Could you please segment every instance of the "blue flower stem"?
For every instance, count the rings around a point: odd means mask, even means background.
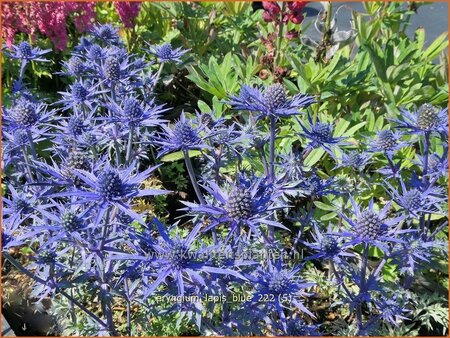
[[[424,147],[423,160],[422,181],[422,189],[425,190],[428,188],[428,180],[427,176],[428,172],[429,152],[430,144],[430,132],[425,132],[424,137]],[[426,235],[427,229],[425,222],[425,213],[421,212],[420,219],[420,230],[423,237],[427,236]]]
[[[270,169],[269,174],[270,180],[274,181],[275,175],[275,169],[274,171],[275,163],[275,148],[276,128],[276,117],[272,115],[270,115],[270,143],[269,147],[270,155],[269,153],[270,159]]]
[[[366,275],[367,263],[368,259],[369,247],[367,243],[364,243],[363,255],[362,259],[361,272],[361,276],[359,288],[359,293],[360,297],[365,291],[366,285]],[[357,313],[358,331],[358,335],[360,335],[362,330],[363,330],[362,313],[362,304],[360,300],[357,307]]]
[[[118,132],[117,123],[115,122],[113,126],[114,140],[114,144],[116,155],[116,165],[119,166],[121,161],[120,158],[120,149],[118,141],[117,142]],[[111,89],[111,98],[114,103],[116,103],[116,99],[115,84],[112,84]],[[110,110],[110,114],[112,117],[112,113]]]
[[[29,60],[23,59],[21,63],[20,74],[19,72],[19,77],[18,81],[20,85],[20,88],[22,88],[23,79],[26,66]]]
[[[329,259],[329,264],[333,274],[334,274],[339,284],[341,284],[348,297],[352,300],[353,300],[353,295],[348,289],[343,279],[336,268],[334,263],[333,259]]]
[[[260,154],[264,168],[265,175],[268,176],[270,171],[269,166],[267,160],[267,158],[265,154],[264,149],[260,149]]]
[[[37,161],[37,154],[34,142],[32,136],[32,134],[30,130],[27,130],[27,134],[30,146],[31,153],[33,157],[34,160]]]
[[[31,166],[29,162],[27,150],[26,149],[24,145],[22,148],[22,152],[24,159],[25,165],[30,182],[34,182],[34,180],[33,175],[31,170]]]
[[[269,153],[270,159],[269,157],[270,162],[269,179],[273,183],[275,179],[275,150],[276,128],[276,118],[274,115],[270,115],[270,143],[269,147],[270,155]],[[269,225],[268,228],[268,236],[270,241],[273,242],[275,235],[275,233],[274,235],[275,230],[273,226]]]
[[[2,252],[2,257],[6,258],[8,261],[20,271],[35,281],[44,285],[48,285],[46,281],[36,276],[32,272],[28,270],[19,262],[6,252]],[[77,306],[94,320],[107,329],[107,324],[102,320],[83,305],[77,300],[62,290],[56,290],[56,291]]]
[[[105,223],[103,229],[102,238],[100,246],[100,250],[103,250],[104,246],[109,235],[110,226],[111,212],[112,207],[108,207],[108,208],[105,215]]]
[[[131,125],[129,132],[128,142],[127,146],[126,157],[126,164],[129,164],[130,159],[132,150],[134,134],[134,129]]]
[[[131,338],[131,304],[129,291],[128,280],[126,277],[124,280],[124,286],[126,295],[127,321],[127,333]]]
[[[155,85],[156,86],[159,81],[164,65],[164,63],[163,61],[160,65],[160,66],[157,73],[154,81],[154,86],[150,89],[153,89]]]
[[[197,181],[195,175],[194,169],[192,165],[192,163],[189,156],[188,150],[183,150],[184,157],[189,176],[192,184],[195,191],[200,204],[204,205],[205,203],[204,199]]]

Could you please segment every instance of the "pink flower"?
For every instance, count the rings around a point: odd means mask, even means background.
[[[57,50],[64,50],[67,46],[67,38],[66,21],[69,16],[74,14],[74,21],[77,31],[81,33],[85,31],[91,27],[95,18],[95,2],[63,2],[56,1],[52,2],[30,2],[2,3],[3,37],[9,47],[14,43],[14,35],[19,32],[29,34],[34,38],[36,33],[40,32],[51,40]]]
[[[279,14],[281,10],[281,9],[277,3],[273,1],[263,1],[262,4],[264,9],[268,12],[273,15]]]
[[[268,1],[263,1],[262,3],[263,5],[264,10],[265,9],[262,15],[263,18],[265,22],[279,21],[278,20],[278,14],[280,13],[281,9],[277,3],[276,2]]]
[[[128,28],[132,28],[134,25],[134,21],[135,19],[138,15],[140,10],[141,4],[140,2],[114,2],[114,5],[123,23],[124,27]]]

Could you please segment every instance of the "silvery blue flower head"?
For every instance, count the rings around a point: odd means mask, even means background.
[[[131,210],[131,208],[127,203],[132,197],[151,196],[165,194],[169,191],[154,189],[139,189],[139,185],[158,167],[151,167],[140,173],[133,174],[137,164],[133,163],[125,169],[117,169],[112,167],[108,164],[106,164],[96,172],[92,173],[81,169],[73,169],[72,172],[75,175],[86,185],[88,190],[84,189],[75,189],[68,192],[57,193],[50,195],[56,197],[78,197],[77,204],[96,203],[99,207],[98,219],[101,219],[101,217],[109,206],[115,206],[126,214],[143,224],[145,223],[141,216],[135,212]]]
[[[61,121],[59,125],[55,126],[58,131],[55,135],[55,139],[57,142],[57,146],[65,146],[68,144],[72,144],[76,138],[93,129],[92,125],[87,121],[90,121],[92,116],[92,111],[86,119],[82,116],[75,114]]]
[[[315,102],[312,96],[309,96],[305,94],[298,94],[289,99],[286,95],[285,90],[282,84],[274,84],[263,90],[259,88],[254,88],[244,85],[241,89],[239,96],[231,96],[229,101],[225,102],[231,105],[233,109],[254,111],[262,113],[256,118],[260,119],[270,115],[278,117],[282,117],[301,114],[298,110],[300,108],[306,108]]]
[[[343,152],[340,159],[339,163],[334,169],[340,168],[344,168],[346,167],[351,168],[357,171],[361,171],[369,164],[371,157],[371,155],[364,152],[360,152],[356,150],[348,152]]]
[[[52,166],[46,162],[35,161],[36,169],[46,176],[46,182],[42,185],[58,186],[56,185],[69,187],[76,186],[80,187],[84,183],[72,171],[76,169],[81,169],[87,171],[92,170],[95,166],[89,154],[83,151],[73,148],[64,156],[59,164],[52,159]]]
[[[338,195],[340,193],[336,184],[337,181],[335,177],[329,177],[328,179],[324,179],[317,175],[318,174],[314,171],[307,176],[305,175],[299,185],[299,188],[304,194],[313,198],[318,198],[328,194]]]
[[[350,237],[351,241],[347,244],[354,245],[364,243],[376,246],[384,252],[388,252],[388,243],[400,243],[402,242],[398,237],[399,234],[410,232],[412,230],[399,230],[399,223],[406,218],[401,216],[389,219],[387,217],[388,212],[392,202],[388,202],[382,209],[378,211],[374,209],[374,203],[372,199],[369,202],[369,206],[366,208],[361,208],[355,201],[351,195],[350,200],[353,208],[352,212],[354,217],[349,217],[343,213],[339,213],[342,217],[351,227],[351,232],[344,231],[339,234]]]
[[[414,276],[415,272],[417,271],[418,265],[430,263],[434,250],[441,248],[447,251],[447,243],[429,239],[424,239],[421,234],[413,233],[402,235],[402,243],[396,243],[392,257],[393,263],[398,265],[400,273]]]
[[[87,59],[94,62],[98,62],[106,58],[107,56],[107,51],[99,45],[97,44],[91,44],[87,49],[85,54]]]
[[[109,24],[99,24],[101,25],[96,25],[92,28],[90,32],[92,37],[99,42],[100,42],[106,45],[116,45],[120,44],[120,38],[118,32],[118,28],[113,26]]]
[[[164,63],[172,61],[178,63],[182,62],[181,61],[180,57],[187,53],[190,49],[185,50],[180,47],[178,48],[173,49],[172,45],[169,43],[165,43],[161,45],[153,46],[149,45],[150,47],[147,51],[152,54],[153,54],[158,57],[160,63]]]
[[[429,154],[427,161],[428,168],[427,171],[427,175],[431,177],[437,178],[448,175],[448,146],[445,146],[442,156],[436,153]],[[418,161],[415,161],[415,164],[421,168],[425,168],[425,156],[418,155]]]
[[[26,185],[23,191],[17,191],[12,185],[8,185],[8,189],[10,196],[3,196],[2,201],[5,205],[2,210],[3,214],[3,220],[9,219],[10,221],[17,220],[23,221],[33,216],[36,211],[39,214],[46,214],[45,210],[52,206],[52,204],[44,204],[40,202],[42,197],[46,192],[46,190],[34,191]]]
[[[338,263],[341,261],[341,257],[353,257],[354,255],[346,252],[347,247],[345,243],[343,243],[343,238],[338,234],[333,232],[330,224],[328,227],[326,232],[324,233],[320,231],[319,227],[315,225],[314,228],[314,233],[311,234],[315,242],[313,243],[302,241],[303,244],[312,249],[317,252],[316,253],[306,258],[307,260],[318,259],[332,259]]]
[[[112,117],[108,118],[108,121],[122,123],[130,128],[141,127],[148,127],[161,126],[166,120],[161,119],[161,114],[170,108],[164,108],[165,105],[156,105],[153,98],[149,103],[145,103],[131,96],[122,99],[120,103],[112,102],[106,106],[114,113]]]
[[[187,119],[184,112],[182,112],[180,118],[172,128],[162,125],[163,133],[158,133],[154,140],[155,143],[161,147],[158,153],[158,158],[165,154],[181,150],[185,151],[192,150],[198,150],[208,148],[204,141],[205,136],[200,136],[205,126],[195,126],[192,121]]]
[[[68,61],[64,61],[62,62],[63,66],[63,71],[61,72],[56,72],[55,74],[59,75],[76,77],[77,78],[87,75],[92,68],[88,63],[81,58],[77,56],[72,56]]]
[[[63,110],[72,109],[77,110],[77,106],[82,104],[89,108],[89,110],[93,110],[97,106],[96,99],[98,95],[107,91],[103,90],[99,90],[99,84],[93,85],[89,82],[81,80],[79,80],[68,86],[70,87],[68,92],[57,92],[63,96],[63,98],[54,104],[63,104]]]
[[[50,52],[52,49],[43,50],[38,47],[32,48],[28,42],[24,41],[19,44],[20,45],[15,45],[11,46],[11,52],[5,51],[4,52],[6,55],[14,59],[19,59],[25,61],[33,61],[48,62],[47,59],[42,58],[42,56]]]
[[[2,136],[4,137],[3,144],[3,148],[2,159],[4,163],[2,167],[4,169],[11,163],[15,163],[15,160],[23,161],[23,155],[22,150],[30,145],[30,139],[26,130],[20,129],[14,129],[11,133],[3,129]],[[31,134],[31,139],[35,144],[47,138],[43,135],[48,131],[49,127],[39,128],[39,131],[33,130]],[[18,154],[20,158],[16,158]]]
[[[437,213],[442,213],[442,208],[441,204],[446,200],[443,190],[435,186],[430,185],[426,188],[423,188],[419,183],[414,180],[408,185],[400,177],[401,190],[395,189],[389,182],[385,182],[389,189],[388,192],[392,198],[404,211],[409,217],[417,218],[424,213],[430,214]]]
[[[89,218],[89,213],[92,209],[82,209],[76,206],[64,206],[57,203],[51,213],[46,213],[47,221],[42,225],[34,225],[33,229],[40,232],[40,234],[47,233],[49,234],[49,238],[45,243],[41,244],[41,250],[56,243],[68,242],[73,244],[78,243],[82,243],[83,241],[82,237],[84,232],[85,232],[92,228],[92,222]]]
[[[297,134],[304,137],[311,141],[308,145],[308,148],[312,149],[316,148],[321,147],[332,156],[334,156],[333,150],[339,148],[339,146],[348,145],[348,143],[343,141],[347,137],[337,137],[333,136],[333,131],[334,125],[329,123],[317,121],[314,123],[310,114],[308,114],[309,129],[298,118],[297,120],[301,127],[304,132]]]
[[[154,259],[149,261],[150,266],[147,274],[153,276],[156,270],[156,274],[153,283],[144,289],[144,296],[147,297],[152,294],[155,290],[171,276],[176,283],[179,296],[185,293],[186,286],[185,281],[188,280],[195,284],[206,286],[206,282],[202,274],[217,274],[232,275],[238,278],[245,279],[241,274],[232,269],[216,267],[209,265],[205,255],[205,248],[195,248],[194,243],[197,239],[202,223],[197,223],[185,238],[176,237],[170,236],[165,226],[158,220],[154,217],[153,222],[156,226],[159,232],[160,236],[157,244],[153,245],[153,249],[157,252]],[[134,259],[147,261],[147,257],[134,256]],[[124,256],[133,259],[133,255],[128,256]]]
[[[399,299],[398,295],[395,294],[390,297],[384,296],[383,295],[380,299],[375,301],[376,306],[379,312],[379,318],[385,322],[393,325],[398,327],[400,322],[409,319],[403,316],[411,311],[403,307],[404,300]]]
[[[275,311],[278,315],[284,330],[287,330],[287,323],[283,308],[295,308],[302,312],[307,314],[312,317],[315,317],[303,304],[301,300],[303,296],[309,295],[303,290],[313,287],[315,283],[305,283],[299,277],[298,273],[302,267],[287,268],[280,260],[273,264],[268,258],[266,267],[257,270],[255,275],[245,275],[250,281],[255,284],[255,291],[253,295],[252,303],[261,303],[269,311]]]
[[[33,101],[25,97],[21,96],[15,103],[13,107],[4,110],[4,118],[8,129],[13,130],[18,129],[36,131],[39,126],[50,121],[54,114],[54,111],[47,111],[47,105]]]
[[[409,144],[401,140],[403,135],[397,131],[393,132],[394,131],[388,129],[378,131],[374,140],[370,140],[369,147],[367,150],[369,152],[382,152],[390,156],[397,151],[403,147],[407,146]]]
[[[448,108],[440,109],[434,107],[430,104],[425,104],[421,106],[413,113],[403,109],[401,110],[402,114],[402,120],[398,119],[390,119],[397,124],[396,128],[406,129],[415,134],[420,134],[433,132],[444,133],[448,133]]]
[[[206,231],[223,224],[228,224],[230,230],[229,237],[243,225],[247,225],[254,233],[260,233],[259,226],[264,224],[286,229],[281,223],[271,220],[269,217],[276,208],[275,204],[276,200],[282,193],[282,191],[275,191],[270,187],[264,184],[263,178],[258,178],[253,180],[248,184],[241,181],[232,185],[226,190],[221,189],[218,185],[212,182],[203,188],[209,193],[211,200],[204,205],[199,205],[189,202],[181,202],[188,207],[183,210],[188,210],[192,212],[205,214],[210,217],[211,223],[203,230]]]

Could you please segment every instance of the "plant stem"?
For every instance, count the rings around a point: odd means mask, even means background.
[[[44,285],[47,285],[47,281],[44,280],[36,276],[30,271],[28,270],[19,262],[6,252],[2,252],[2,256],[4,257],[14,266],[20,271],[35,281]],[[65,292],[66,291],[56,289],[57,293],[58,292],[76,305],[83,311],[93,319],[101,325],[106,328],[107,324],[97,316],[89,310],[77,300]]]
[[[124,285],[126,296],[126,300],[127,306],[126,304],[127,312],[127,333],[131,338],[131,304],[129,290],[128,281],[126,277],[124,280]]]
[[[27,170],[27,173],[29,177],[30,182],[34,182],[34,179],[32,174],[31,167],[30,162],[29,164],[28,154],[24,145],[22,148],[22,153],[24,158],[25,166]]]
[[[275,175],[275,169],[274,171],[275,163],[275,148],[276,128],[276,118],[274,115],[270,115],[270,146],[269,144],[270,150],[269,148],[270,153],[269,164],[270,164],[269,177],[272,182],[274,181]]]
[[[131,125],[129,132],[128,142],[126,156],[126,164],[129,164],[130,159],[132,150],[133,142],[134,133],[134,129]]]
[[[164,65],[164,63],[161,63],[157,73],[154,81],[154,85],[151,88],[152,91],[155,86],[156,86],[159,81]]]
[[[283,15],[285,7],[285,3],[283,0],[281,7],[280,15],[280,19],[278,29],[277,43],[277,47],[275,53],[276,53],[274,63],[274,67],[273,71],[275,71],[276,65],[277,67],[280,63],[281,53],[281,47],[283,36],[283,30],[284,26],[283,19]]]
[[[116,155],[116,164],[118,168],[120,165],[120,147],[118,141],[117,142],[118,132],[117,123],[114,123],[113,127],[114,139],[114,143]],[[115,88],[115,84],[112,84],[111,89],[111,98],[114,103],[116,103],[116,97]],[[112,116],[112,112],[110,110],[110,116]]]
[[[31,152],[32,155],[34,160],[37,161],[37,154],[34,142],[32,136],[32,134],[30,130],[27,130],[27,134],[30,146]]]
[[[197,197],[199,200],[200,204],[204,205],[205,203],[204,199],[197,181],[195,175],[194,169],[192,165],[192,163],[189,156],[188,150],[183,150],[184,158],[191,182],[196,193]]]
[[[369,248],[367,243],[364,243],[364,249],[363,253],[361,271],[361,275],[359,295],[360,297],[365,291],[366,283],[366,274],[368,255]],[[358,330],[358,334],[361,334],[362,328],[363,330],[362,315],[362,304],[360,300],[359,303],[357,307],[357,312]]]
[[[422,189],[425,190],[428,188],[428,180],[427,176],[428,172],[429,152],[430,144],[430,132],[425,132],[424,139],[424,148],[423,161],[422,182]],[[422,212],[420,216],[420,229],[423,237],[427,236],[426,235],[425,214]]]

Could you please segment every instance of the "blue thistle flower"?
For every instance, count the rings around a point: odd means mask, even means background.
[[[120,63],[117,57],[113,56],[110,56],[105,59],[103,66],[103,75],[106,81],[111,82],[118,82],[121,78],[121,70]]]
[[[209,230],[223,224],[228,224],[230,230],[228,238],[243,225],[247,225],[250,229],[256,233],[260,233],[259,229],[260,225],[264,224],[281,228],[288,229],[280,223],[269,219],[272,213],[279,206],[275,206],[276,198],[283,194],[283,190],[273,191],[272,187],[265,185],[262,178],[253,180],[246,184],[241,181],[230,187],[229,192],[224,191],[216,184],[212,182],[203,188],[210,194],[213,202],[208,202],[204,205],[198,205],[194,203],[182,201],[188,207],[182,210],[190,210],[195,213],[202,213],[208,215],[211,221],[204,231]]]
[[[315,102],[312,96],[309,96],[305,94],[297,94],[291,98],[287,98],[283,85],[279,84],[273,84],[263,91],[259,88],[254,88],[244,85],[241,89],[239,96],[230,96],[230,100],[225,103],[231,105],[233,109],[255,111],[262,113],[256,119],[260,119],[270,115],[278,117],[283,117],[301,114],[298,110],[300,108],[306,108]]]
[[[149,103],[144,103],[133,97],[125,97],[120,104],[113,102],[106,106],[115,114],[112,117],[108,118],[108,121],[116,123],[116,122],[124,124],[130,128],[143,127],[150,127],[161,126],[166,120],[161,119],[161,114],[170,108],[164,108],[165,105],[156,105],[152,99]]]
[[[434,132],[445,134],[448,132],[448,108],[440,109],[434,107],[430,104],[425,104],[421,106],[413,113],[403,109],[401,110],[403,119],[389,119],[397,124],[396,128],[407,129],[414,134],[420,134]]]
[[[120,44],[120,38],[118,32],[118,28],[115,27],[109,24],[102,24],[100,25],[96,25],[92,28],[90,32],[91,36],[95,38],[98,41],[106,45],[116,45]]]
[[[29,130],[34,132],[38,131],[37,127],[45,123],[49,122],[55,111],[47,111],[47,105],[29,100],[30,99],[20,96],[16,101],[13,107],[4,109],[4,113],[5,125],[11,130],[20,129],[25,130]]]
[[[80,57],[74,56],[73,56],[66,62],[65,60],[63,63],[63,71],[61,72],[56,72],[55,74],[59,75],[68,76],[72,76],[78,78],[79,78],[88,74],[88,73],[91,69],[87,62],[83,61]]]
[[[434,250],[439,248],[447,250],[447,245],[445,242],[441,242],[429,239],[425,239],[420,235],[416,233],[411,233],[409,234],[405,234],[402,238],[402,243],[396,243],[393,251],[392,258],[393,264],[397,264],[399,267],[399,272],[403,274],[405,273],[413,277],[418,268],[418,265],[430,263]]]
[[[154,142],[161,147],[158,153],[158,158],[165,154],[181,150],[185,151],[192,150],[199,150],[209,148],[204,142],[205,137],[200,135],[202,130],[204,129],[204,126],[194,126],[191,121],[187,120],[184,112],[182,112],[180,119],[175,124],[172,129],[167,126],[161,126],[164,132],[165,133],[160,133],[154,138]]]
[[[401,186],[401,191],[399,191],[392,186],[389,182],[385,182],[389,189],[388,192],[391,197],[406,213],[409,217],[416,218],[424,213],[431,214],[442,212],[442,208],[438,205],[446,200],[445,196],[442,190],[437,187],[431,185],[424,189],[413,182],[408,186],[406,185],[402,178],[399,179]]]
[[[35,212],[46,215],[47,214],[46,210],[53,205],[51,204],[45,204],[39,203],[41,198],[46,192],[46,190],[39,190],[35,191],[25,187],[23,191],[19,192],[12,185],[8,185],[9,197],[3,196],[2,201],[5,205],[2,210],[3,214],[3,221],[15,222],[16,221],[22,222],[27,219],[33,216]]]
[[[412,312],[404,307],[400,304],[404,302],[399,299],[398,295],[395,294],[387,297],[383,295],[380,299],[375,301],[375,303],[379,313],[378,317],[387,323],[399,327],[399,321],[408,320],[408,318],[404,316],[407,313]]]
[[[306,260],[321,259],[332,259],[338,263],[341,262],[341,257],[353,257],[354,255],[346,252],[347,247],[345,243],[343,243],[342,238],[338,233],[334,233],[331,228],[331,225],[329,225],[326,233],[322,233],[317,226],[314,226],[314,232],[312,236],[315,242],[313,243],[302,241],[301,243],[318,252],[308,257],[307,256]]]
[[[178,48],[173,49],[172,45],[169,43],[164,43],[164,44],[157,46],[153,46],[149,45],[150,48],[147,51],[152,54],[156,55],[161,63],[164,63],[172,61],[178,63],[182,62],[181,61],[180,57],[190,51],[190,49],[185,50],[180,47]]]
[[[387,203],[381,210],[377,211],[374,208],[374,203],[372,199],[369,202],[368,208],[362,209],[354,200],[352,196],[349,197],[352,205],[354,218],[349,217],[343,213],[339,212],[342,217],[352,228],[351,232],[345,231],[338,233],[341,235],[350,237],[351,241],[347,245],[356,245],[362,243],[370,244],[376,246],[384,252],[388,252],[388,242],[399,243],[403,242],[397,236],[401,234],[413,231],[409,229],[404,230],[400,230],[399,223],[406,218],[403,216],[399,216],[395,218],[388,219],[387,217],[388,211],[391,205],[391,202]]]
[[[205,247],[197,249],[193,245],[203,224],[198,222],[184,239],[178,237],[172,238],[167,231],[164,225],[154,217],[153,222],[156,226],[159,232],[160,236],[158,240],[158,244],[153,246],[156,254],[152,255],[152,259],[149,260],[147,256],[131,255],[123,255],[117,256],[117,259],[133,259],[147,262],[148,266],[144,274],[155,277],[153,283],[144,289],[144,297],[146,298],[150,295],[163,283],[171,276],[176,283],[179,295],[184,295],[186,287],[185,280],[189,280],[201,286],[206,286],[205,278],[201,276],[201,273],[230,275],[245,280],[246,278],[236,271],[231,269],[210,266],[205,258],[207,250]]]
[[[74,203],[78,204],[91,203],[97,203],[99,206],[99,215],[102,215],[106,210],[108,206],[115,206],[126,214],[132,217],[143,224],[145,223],[141,216],[132,210],[129,205],[124,202],[133,197],[150,196],[165,194],[169,191],[164,190],[150,189],[139,189],[139,184],[149,176],[158,166],[151,167],[140,173],[132,176],[132,172],[136,168],[136,164],[132,163],[129,167],[123,170],[118,170],[106,164],[100,171],[93,173],[80,169],[76,169],[70,170],[87,186],[88,191],[77,188],[69,192],[56,193],[51,195],[55,197],[74,196],[80,198]]]
[[[328,153],[332,156],[334,156],[333,150],[338,148],[339,146],[348,145],[348,143],[343,141],[347,137],[333,137],[333,124],[317,121],[315,123],[313,122],[310,114],[308,114],[309,130],[298,118],[297,120],[304,132],[297,135],[307,138],[311,141],[308,146],[309,149],[313,149],[319,147],[321,147]]]
[[[369,164],[371,159],[371,155],[363,152],[362,153],[358,151],[355,150],[347,153],[343,152],[340,159],[340,162],[334,169],[349,167],[357,171],[363,171],[365,167]]]
[[[312,317],[316,317],[302,304],[301,298],[308,295],[304,290],[315,285],[314,283],[305,283],[300,280],[298,273],[302,267],[296,267],[291,269],[286,267],[281,261],[277,261],[275,264],[268,260],[267,266],[257,270],[255,275],[245,275],[255,286],[255,291],[253,295],[252,304],[258,304],[262,306],[266,309],[265,313],[267,314],[273,311],[278,314],[280,320],[284,331],[287,331],[287,321],[284,313],[283,308],[288,308],[295,307],[300,311],[307,314]]]
[[[390,128],[385,130],[381,130],[377,132],[375,140],[370,140],[369,147],[367,150],[369,152],[382,152],[390,156],[397,151],[403,147],[409,145],[401,140],[403,135],[397,131],[393,132]]]
[[[433,153],[429,154],[428,159],[428,164],[427,175],[435,179],[444,176],[448,176],[448,147],[446,146],[442,155],[436,154],[438,153]],[[415,164],[421,168],[425,168],[425,156],[418,155],[418,161],[415,161]]]
[[[91,61],[98,62],[101,60],[105,59],[107,55],[106,51],[99,45],[97,44],[92,44],[87,50],[86,55],[87,59],[88,59]]]
[[[31,61],[48,62],[47,59],[42,58],[42,56],[50,52],[52,49],[43,50],[38,47],[32,47],[27,41],[23,41],[18,45],[11,45],[11,52],[4,51],[5,55],[6,55],[14,59],[19,59],[25,61]]]
[[[93,85],[89,82],[86,82],[82,80],[79,80],[70,85],[68,92],[57,92],[63,96],[63,99],[59,100],[55,104],[64,104],[64,110],[72,109],[77,110],[78,105],[82,104],[89,108],[89,110],[93,110],[97,106],[96,99],[98,95],[106,92],[106,90],[99,90],[99,85]]]
[[[298,187],[302,193],[308,196],[315,198],[319,198],[328,194],[338,195],[341,193],[337,190],[336,181],[336,177],[329,177],[328,179],[324,179],[317,175],[318,174],[314,171],[308,176],[303,176],[303,180],[299,183]]]

